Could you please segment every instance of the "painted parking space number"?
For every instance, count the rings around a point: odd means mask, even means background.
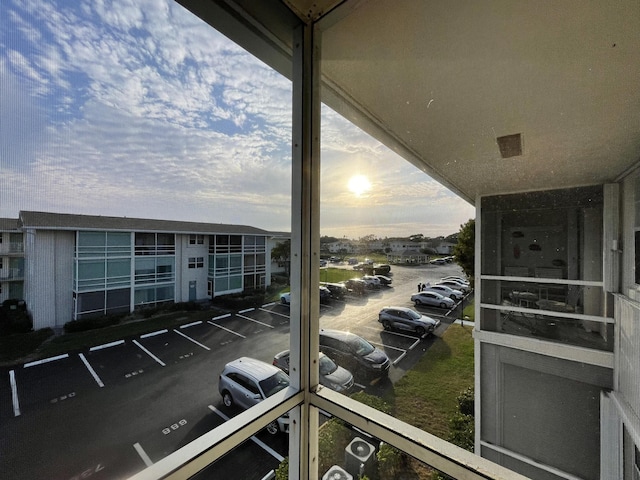
[[[70,399],[76,396],[76,393],[74,392],[69,393],[69,394],[54,398],[50,400],[50,403],[54,404],[60,402]]]
[[[80,480],[89,478],[94,474],[99,472],[105,468],[100,462],[97,466],[89,468],[81,473],[74,476],[69,479],[70,480]]]
[[[169,427],[164,428],[162,431],[163,434],[166,435],[170,434],[173,431],[177,430],[181,427],[186,425],[187,423],[187,419],[183,419],[173,424]]]

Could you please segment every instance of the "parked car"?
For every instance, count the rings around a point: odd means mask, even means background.
[[[392,281],[393,280],[389,277],[384,275],[376,274],[375,277],[379,280],[381,285],[386,286],[387,286],[391,285]]]
[[[379,289],[381,286],[381,281],[376,276],[370,275],[362,275],[362,280],[366,282],[367,286],[367,288],[374,289]]]
[[[448,286],[440,284],[432,285],[426,287],[425,291],[435,291],[440,294],[448,297],[455,301],[462,299],[464,295],[462,291]]]
[[[327,260],[324,259],[320,259],[319,264],[320,267],[326,267],[328,263]]]
[[[446,280],[438,282],[437,285],[444,285],[454,289],[460,290],[465,294],[469,292],[470,290],[470,286],[468,285],[455,280],[449,279],[450,280]]]
[[[446,263],[446,261],[445,260],[441,258],[436,258],[438,259],[433,259],[429,261],[430,264],[437,265],[445,265]]]
[[[379,317],[378,321],[382,323],[384,330],[389,330],[394,329],[410,331],[414,332],[420,336],[431,333],[439,326],[441,322],[430,317],[421,314],[409,308],[389,306],[382,309],[379,313]]]
[[[354,379],[352,374],[346,369],[338,365],[328,356],[321,352],[319,353],[319,383],[337,392],[349,392],[354,385]],[[289,367],[290,351],[286,350],[278,353],[274,356],[273,365],[281,369],[289,375]]]
[[[384,352],[374,346],[362,337],[349,332],[335,330],[321,329],[319,335],[320,350],[338,363],[352,372],[356,378],[363,378],[370,379],[379,378],[387,375],[390,367],[390,360]]]
[[[416,306],[421,305],[426,305],[435,306],[443,308],[452,308],[454,305],[454,301],[450,298],[444,296],[434,291],[421,291],[423,292],[416,293],[411,296],[411,300]]]
[[[323,286],[319,286],[319,293],[320,303],[328,303],[332,297],[330,290]],[[280,302],[286,305],[290,305],[291,300],[291,296],[290,292],[280,294]]]
[[[377,275],[389,275],[391,270],[391,266],[387,264],[379,264],[381,265],[376,265],[374,268],[376,276]]]
[[[358,264],[358,259],[354,257],[352,257],[348,259],[348,264],[350,265],[354,265]]]
[[[288,292],[280,294],[280,301],[282,304],[289,305],[291,300],[291,296],[290,292]]]
[[[359,278],[355,278],[353,279],[349,279],[343,282],[348,290],[353,293],[359,295],[365,295],[367,292],[367,285],[365,281]]]
[[[441,278],[441,281],[452,280],[454,280],[467,285],[471,285],[470,284],[469,280],[464,277],[458,276],[446,276]]]
[[[321,284],[321,285],[327,288],[330,292],[333,299],[340,300],[344,299],[344,298],[348,292],[347,286],[343,283],[329,283],[325,282]]]
[[[248,357],[242,357],[226,364],[219,377],[218,388],[224,404],[228,408],[235,405],[243,409],[247,409],[255,405],[279,391],[288,387],[290,382],[288,375],[278,368],[268,363]],[[289,432],[289,419],[286,415],[266,426],[267,433],[274,434],[281,432]]]
[[[332,297],[332,294],[330,290],[325,286],[319,286],[320,298],[320,303],[324,304],[329,303]]]

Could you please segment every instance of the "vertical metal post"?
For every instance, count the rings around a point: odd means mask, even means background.
[[[295,30],[293,45],[293,73],[292,206],[291,259],[291,299],[290,332],[291,354],[290,373],[292,385],[305,392],[305,402],[290,415],[290,461],[289,472],[290,478],[317,478],[317,434],[318,418],[317,409],[310,409],[309,392],[316,387],[318,382],[319,279],[319,236],[320,166],[319,151],[320,115],[318,46],[314,44],[314,25],[302,25]]]

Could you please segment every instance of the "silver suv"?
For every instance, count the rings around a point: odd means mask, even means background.
[[[218,388],[225,406],[229,407],[236,405],[243,409],[248,409],[277,392],[289,386],[289,377],[280,369],[268,363],[248,357],[242,357],[226,364],[219,378]],[[289,419],[286,415],[277,419],[277,422],[273,422],[266,427],[267,433],[274,434],[280,432],[289,432]]]
[[[385,307],[379,313],[379,320],[385,330],[395,329],[415,332],[421,337],[428,333],[432,333],[439,326],[441,322],[432,318],[421,314],[409,308],[403,307]]]

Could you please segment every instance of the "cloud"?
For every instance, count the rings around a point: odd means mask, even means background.
[[[2,103],[0,141],[0,216],[15,217],[21,209],[247,224],[274,230],[289,230],[291,194],[291,83],[172,1],[160,0],[80,0],[5,0],[0,17],[0,99]],[[466,212],[462,201],[325,106],[322,127],[322,228],[345,231],[358,222],[373,232],[392,229],[427,232],[411,226],[428,218],[445,227],[439,209]],[[373,187],[369,195],[356,200],[345,185],[356,172],[368,175]]]

